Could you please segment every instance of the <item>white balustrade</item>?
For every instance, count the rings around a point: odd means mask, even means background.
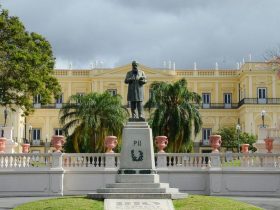
[[[270,167],[279,168],[280,166],[280,154],[268,153],[250,153],[246,154],[238,153],[232,153],[231,157],[230,158],[225,154],[220,154],[221,156],[221,161],[222,167],[244,167],[248,168],[255,167]]]
[[[0,154],[0,170],[2,169],[15,168],[48,168],[52,167],[52,154],[27,154],[19,153],[21,154],[9,153],[3,153],[5,154]]]
[[[208,153],[155,153],[156,164],[156,168],[161,169],[179,170],[197,169],[205,169],[213,167],[230,168],[230,167],[239,168],[237,167],[244,168],[280,168],[280,154],[270,153],[250,153],[246,154],[238,153],[220,153],[216,154]],[[120,154],[116,153],[109,154],[105,153],[69,153],[25,154],[5,153],[0,155],[0,169],[19,168],[62,168],[71,170],[87,168],[98,169],[102,170],[107,169],[118,169],[120,164]]]
[[[157,162],[157,167],[160,168],[178,169],[191,168],[206,168],[210,159],[211,154],[209,153],[162,153],[160,154],[155,154]],[[163,163],[167,165],[165,165],[161,164]]]
[[[106,167],[111,168],[115,168],[119,167],[119,154],[115,153],[110,154],[102,153],[66,153],[64,154],[63,155],[63,168],[98,168],[102,169]]]

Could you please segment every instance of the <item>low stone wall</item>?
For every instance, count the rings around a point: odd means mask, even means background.
[[[10,196],[14,196],[12,197],[19,196],[63,196],[63,184],[64,170],[44,170],[38,169],[36,170],[0,170],[0,197]]]
[[[245,196],[259,196],[280,197],[280,178],[279,155],[275,154],[270,154],[244,155],[240,154],[231,156],[223,154],[205,156],[205,154],[164,154],[156,157],[157,163],[157,171],[160,176],[160,181],[164,183],[169,183],[171,187],[179,188],[180,191],[194,194],[215,195],[224,196],[228,195]],[[0,154],[0,196],[49,196],[72,195],[84,195],[97,189],[102,188],[107,184],[115,182],[115,176],[117,173],[119,162],[119,154],[110,154],[107,158],[106,154],[60,154],[55,153],[51,154]],[[226,156],[230,161],[224,161]],[[236,155],[239,160],[234,160]]]

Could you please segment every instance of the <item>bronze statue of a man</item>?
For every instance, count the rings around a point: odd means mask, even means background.
[[[142,102],[144,98],[144,95],[143,86],[147,81],[144,72],[138,69],[138,65],[136,61],[132,61],[132,70],[126,73],[125,83],[128,84],[128,90],[127,99],[130,103],[131,107],[132,118],[136,119],[137,117],[136,112],[136,108],[138,111],[138,118],[141,120],[146,120],[144,119],[143,110],[143,106]]]

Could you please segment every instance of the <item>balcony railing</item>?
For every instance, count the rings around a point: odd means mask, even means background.
[[[243,98],[237,103],[229,103],[231,104],[223,103],[215,103],[201,104],[199,107],[202,109],[236,109],[240,107],[245,104],[260,104],[262,105],[267,104],[271,105],[272,104],[280,104],[280,98],[266,98],[262,99],[258,98]],[[62,103],[56,104],[58,103],[42,104],[38,103],[33,106],[36,109],[59,109],[63,107],[66,103]]]
[[[31,140],[30,145],[33,146],[44,146],[45,144],[46,143],[42,140]]]
[[[34,103],[33,106],[35,109],[58,109],[62,108],[65,104],[66,103],[54,103],[46,104]]]
[[[207,104],[202,104],[201,107],[203,109],[235,109],[239,107],[238,104],[239,103],[224,104],[226,103],[211,103]]]
[[[260,105],[267,104],[280,104],[280,98],[260,98],[262,99],[258,98],[243,98],[243,100],[242,98],[238,104],[239,107],[243,105],[244,104],[262,104]]]

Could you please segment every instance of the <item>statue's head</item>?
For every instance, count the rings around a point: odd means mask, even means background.
[[[133,68],[137,68],[138,64],[136,61],[132,61],[132,66]]]

